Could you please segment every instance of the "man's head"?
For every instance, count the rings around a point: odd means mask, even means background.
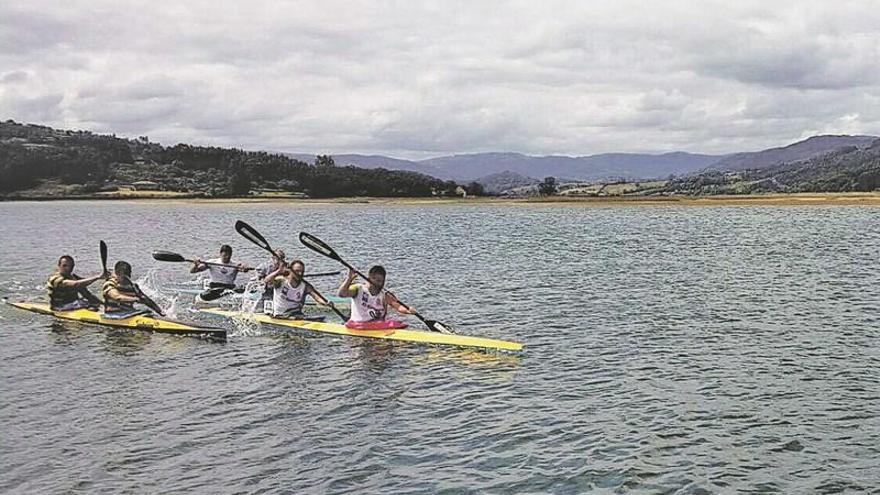
[[[69,276],[73,271],[75,264],[74,259],[69,255],[64,255],[59,258],[58,263],[58,269],[59,273],[65,276]]]
[[[220,248],[220,258],[223,263],[229,263],[231,259],[232,254],[232,250],[231,246],[223,244]]]
[[[298,281],[301,280],[304,275],[305,271],[305,266],[303,261],[299,260],[293,260],[288,266],[289,270],[293,276],[294,280]]]
[[[130,278],[131,276],[132,268],[130,264],[124,261],[117,261],[114,266],[114,272],[117,277],[126,278]]]
[[[376,265],[371,267],[368,273],[368,279],[371,286],[377,290],[381,290],[384,286],[386,274],[384,267],[380,265]]]

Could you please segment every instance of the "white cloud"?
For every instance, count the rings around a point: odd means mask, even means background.
[[[72,1],[63,4],[37,0],[0,4],[0,118],[136,136],[145,134],[168,145],[179,142],[315,153],[368,152],[404,157],[493,150],[580,155],[612,151],[687,151],[717,153],[782,145],[814,132],[879,134],[880,71],[874,69],[880,54],[880,15],[870,2],[588,2],[374,2],[359,4],[337,1],[264,2]]]

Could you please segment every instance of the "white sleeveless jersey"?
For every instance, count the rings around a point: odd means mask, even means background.
[[[351,300],[351,315],[350,320],[356,322],[363,322],[375,320],[384,320],[387,313],[387,305],[385,301],[386,292],[383,288],[378,294],[374,296],[362,285],[354,285],[357,289]]]
[[[273,289],[273,315],[280,315],[290,312],[301,312],[305,299],[307,293],[306,289],[307,287],[305,282],[301,280],[299,284],[295,286],[291,286],[290,282],[284,277],[278,286]]]
[[[234,266],[222,266],[208,265],[208,269],[211,282],[232,285],[234,285],[239,270]],[[208,260],[209,263],[223,263],[220,258]]]

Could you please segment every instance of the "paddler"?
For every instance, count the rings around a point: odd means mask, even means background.
[[[325,306],[334,307],[333,303],[327,300],[308,282],[304,280],[305,266],[301,260],[295,260],[285,267],[283,263],[277,269],[267,275],[263,280],[264,284],[273,291],[271,316],[278,318],[287,318],[296,319],[305,318],[302,312],[306,295],[310,296],[318,303]],[[314,316],[307,319],[319,319]]]
[[[364,284],[353,284],[357,274],[354,270],[350,270],[348,276],[344,279],[337,293],[339,297],[351,297],[351,312],[350,321],[357,323],[386,320],[388,306],[392,307],[401,314],[416,314],[415,308],[405,306],[393,295],[384,290],[386,272],[383,266],[376,265],[370,268],[367,279]]]
[[[252,269],[241,263],[233,264],[231,260],[232,254],[232,250],[231,246],[223,244],[220,248],[220,257],[203,262],[199,259],[194,260],[190,273],[196,273],[208,270],[210,278],[208,289],[198,296],[204,301],[211,301],[220,298],[228,290],[233,290],[236,288],[235,283],[236,278],[239,272],[245,272]]]
[[[49,276],[46,283],[46,288],[49,298],[50,308],[55,311],[63,311],[79,309],[89,307],[95,309],[101,305],[101,300],[87,290],[87,286],[102,278],[109,276],[109,272],[103,273],[86,278],[82,278],[73,273],[75,262],[71,256],[64,255],[59,258],[56,271]]]
[[[161,307],[143,293],[140,289],[131,279],[132,268],[130,264],[124,261],[118,261],[114,267],[114,273],[103,283],[102,294],[104,298],[104,316],[112,318],[123,318],[144,312],[134,309],[134,303],[138,302],[147,306],[160,315],[165,316]]]
[[[255,277],[262,282],[269,276],[269,274],[281,268],[285,267],[284,259],[286,254],[280,249],[276,249],[271,257],[265,262],[255,268]],[[273,297],[273,290],[270,285],[263,283],[264,290],[258,304],[262,307],[264,301],[271,301]]]

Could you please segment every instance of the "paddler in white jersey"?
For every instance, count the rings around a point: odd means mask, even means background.
[[[358,323],[382,320],[386,319],[388,305],[403,314],[412,314],[416,312],[415,308],[402,305],[395,296],[384,290],[386,272],[383,266],[377,265],[370,268],[367,281],[363,284],[353,284],[357,274],[354,270],[350,270],[348,276],[342,283],[337,293],[339,297],[351,297],[351,312],[350,321]]]
[[[332,303],[328,301],[317,292],[312,285],[304,280],[305,266],[301,260],[294,260],[287,267],[283,264],[274,271],[268,274],[263,280],[264,284],[273,290],[271,316],[278,318],[285,318],[300,319],[305,318],[302,311],[306,295],[310,295],[315,301],[322,305],[333,307]],[[323,320],[323,317],[307,317],[311,320]]]
[[[280,249],[276,249],[271,257],[267,261],[255,268],[255,274],[252,276],[261,281],[263,281],[267,278],[269,274],[277,270],[285,268],[285,253]],[[273,290],[271,286],[264,283],[264,290],[259,301],[259,307],[262,307],[264,301],[271,301],[273,297]]]
[[[210,278],[209,289],[198,296],[204,301],[211,301],[223,296],[226,291],[236,289],[235,282],[238,272],[245,272],[252,269],[241,263],[233,264],[231,260],[232,252],[232,248],[228,245],[222,245],[220,249],[220,257],[203,262],[199,259],[194,260],[190,273],[196,273],[208,270]]]

